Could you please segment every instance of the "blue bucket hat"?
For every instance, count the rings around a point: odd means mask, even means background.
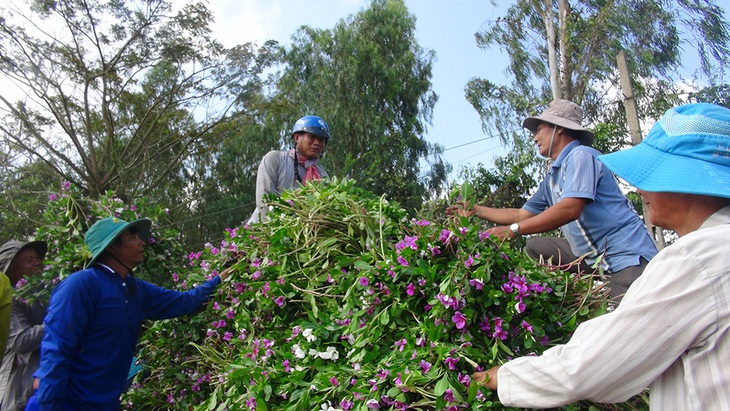
[[[707,103],[695,103],[681,106],[668,110],[651,129],[645,139],[638,145],[622,151],[597,157],[615,174],[641,190],[652,192],[669,192],[730,198],[730,109]]]
[[[86,265],[87,268],[93,265],[111,243],[125,231],[131,228],[136,227],[138,231],[138,237],[145,242],[148,240],[151,228],[151,220],[144,218],[129,222],[113,217],[108,217],[100,220],[93,224],[86,233],[85,239],[85,243],[92,255],[91,259]]]

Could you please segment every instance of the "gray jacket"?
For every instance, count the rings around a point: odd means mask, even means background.
[[[256,208],[248,221],[249,224],[255,222],[264,221],[268,207],[263,200],[264,195],[271,194],[280,195],[283,190],[287,190],[296,187],[299,183],[296,178],[293,159],[289,157],[288,151],[271,151],[264,156],[259,165],[257,176],[256,191]],[[303,178],[306,172],[304,165],[298,164],[299,171],[299,175]],[[321,166],[316,165],[322,178],[326,178],[328,175]]]
[[[27,401],[33,392],[33,374],[39,366],[40,358],[40,347],[44,332],[44,326],[43,322],[47,309],[45,304],[38,302],[27,304],[16,298],[12,303],[9,338],[0,369],[0,411],[23,411]]]

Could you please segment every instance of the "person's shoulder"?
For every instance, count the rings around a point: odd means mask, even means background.
[[[58,284],[57,288],[78,287],[85,287],[93,283],[99,283],[99,278],[102,273],[101,273],[100,269],[93,267],[80,270],[75,272],[65,278]]]
[[[582,156],[589,157],[587,156],[594,157],[601,155],[601,152],[591,146],[579,145],[571,150],[568,154],[568,156],[575,157],[584,157]]]

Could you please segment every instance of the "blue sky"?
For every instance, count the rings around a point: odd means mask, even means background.
[[[498,51],[487,52],[476,47],[474,34],[488,22],[501,15],[498,9],[487,0],[405,0],[408,9],[417,19],[416,36],[421,48],[435,50],[437,58],[433,70],[432,87],[439,97],[433,114],[433,124],[427,130],[425,137],[429,142],[441,144],[446,150],[443,157],[458,171],[462,166],[473,166],[480,162],[491,167],[492,159],[504,152],[497,138],[486,139],[487,135],[482,130],[479,116],[464,97],[464,86],[473,77],[487,78],[498,83],[504,83],[508,80],[504,74],[507,62],[507,55]],[[272,39],[289,45],[291,35],[303,25],[324,29],[332,28],[339,20],[357,12],[370,4],[370,0],[209,0],[208,5],[215,17],[214,36],[228,46],[254,41],[261,45],[265,40]],[[182,4],[183,0],[174,0],[175,5]],[[322,117],[326,119],[326,113],[321,113]],[[456,173],[452,173],[452,179],[456,177]]]

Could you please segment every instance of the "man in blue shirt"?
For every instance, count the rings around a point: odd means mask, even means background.
[[[448,210],[466,216],[474,215],[500,225],[490,230],[492,235],[502,238],[514,238],[520,235],[543,233],[560,228],[563,237],[534,237],[527,240],[526,250],[528,255],[575,272],[588,270],[598,265],[608,276],[611,297],[619,300],[634,280],[640,276],[648,262],[658,251],[642,221],[629,202],[620,191],[613,175],[597,158],[601,153],[591,147],[595,135],[581,126],[583,111],[577,104],[566,100],[555,100],[540,116],[524,119],[523,126],[532,132],[541,155],[553,160],[552,167],[534,195],[519,209],[501,209],[476,205],[468,210],[456,205]]]
[[[133,268],[144,262],[144,248],[150,233],[151,221],[145,218],[128,223],[116,218],[104,218],[90,227],[84,240],[93,257],[85,270],[76,272],[62,281],[52,293],[45,322],[45,335],[42,342],[40,367],[35,375],[40,380],[36,398],[40,410],[92,410],[96,411],[111,410],[118,411],[120,394],[125,383],[139,336],[142,320],[170,318],[192,313],[204,303],[222,280],[228,276],[228,270],[187,292],[167,290],[136,278],[132,274]]]

